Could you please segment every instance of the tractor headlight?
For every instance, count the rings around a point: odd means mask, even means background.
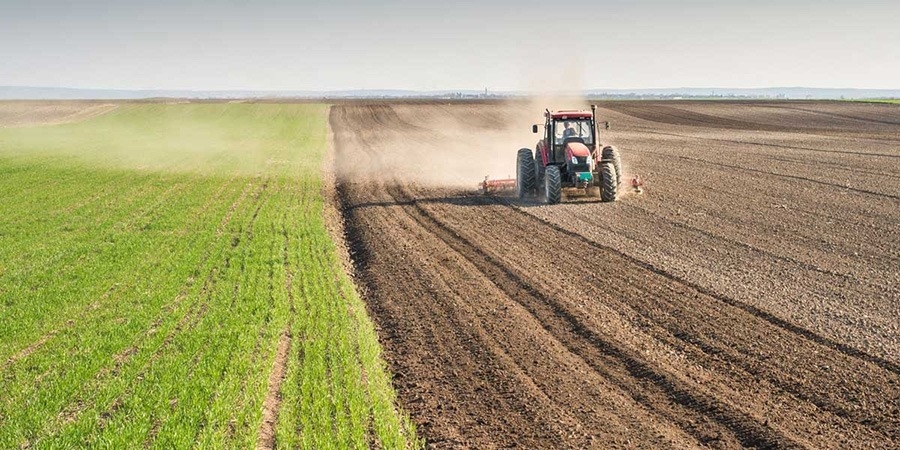
[[[578,160],[576,156],[572,156],[572,163],[577,165],[578,164]]]

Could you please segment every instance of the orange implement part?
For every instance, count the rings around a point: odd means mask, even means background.
[[[632,177],[631,182],[632,187],[634,191],[639,193],[642,192],[642,187],[644,184],[643,179],[639,176],[641,175],[636,175]]]
[[[495,192],[511,190],[515,189],[516,185],[516,179],[499,179],[491,180],[487,175],[483,182],[479,183],[479,188],[482,193],[486,195]]]

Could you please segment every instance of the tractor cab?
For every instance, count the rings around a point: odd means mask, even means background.
[[[595,154],[598,147],[598,140],[596,135],[598,130],[594,112],[570,110],[553,111],[545,110],[544,136],[538,143],[535,154],[535,160],[545,166],[550,164],[563,166],[570,162],[572,156],[585,157]],[[533,125],[532,132],[539,133],[540,125]]]
[[[594,135],[593,130],[593,125],[590,120],[580,119],[554,119],[549,124],[555,148],[562,148],[568,138],[572,140],[569,142],[580,142],[590,147],[593,146]]]

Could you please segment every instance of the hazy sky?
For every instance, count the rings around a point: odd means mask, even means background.
[[[307,90],[398,88],[403,89],[519,89],[695,87],[755,87],[778,86],[900,88],[900,1],[873,2],[836,0],[666,1],[440,1],[386,0],[381,2],[344,0],[300,1],[81,0],[0,0],[0,85],[112,88]]]

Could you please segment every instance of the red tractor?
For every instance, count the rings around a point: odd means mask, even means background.
[[[599,142],[599,127],[596,118],[596,105],[591,105],[591,111],[562,110],[553,112],[545,109],[544,137],[538,142],[534,153],[528,148],[519,149],[517,157],[516,192],[520,199],[532,197],[542,198],[548,204],[560,203],[564,193],[567,197],[593,195],[605,202],[616,201],[621,178],[621,161],[617,150],[611,146],[601,146]],[[532,132],[538,133],[539,125],[533,125]],[[609,130],[609,122],[603,122],[604,128]]]

